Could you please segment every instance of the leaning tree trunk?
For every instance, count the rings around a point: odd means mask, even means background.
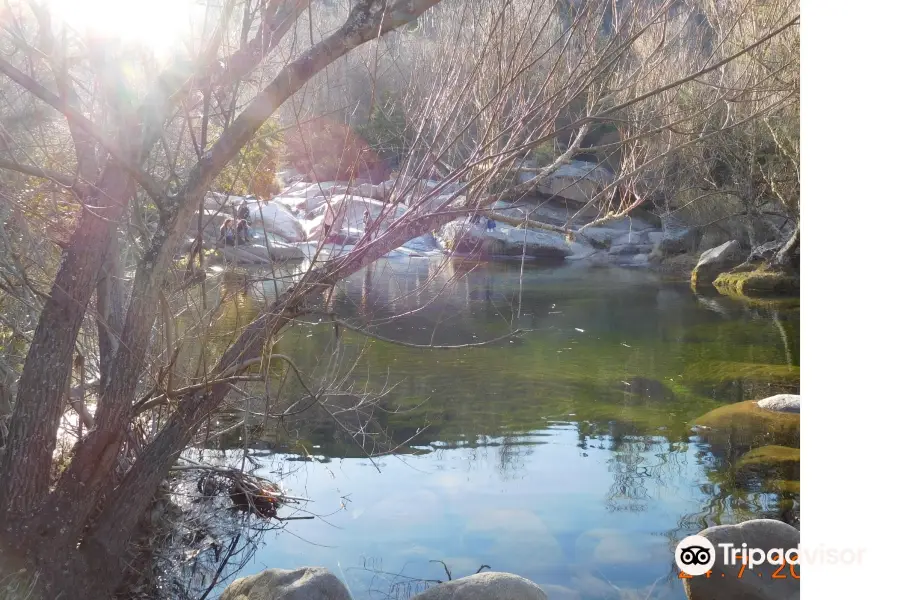
[[[28,549],[37,552],[37,564],[53,565],[51,588],[73,598],[101,596],[117,586],[126,567],[122,552],[169,466],[189,441],[199,417],[222,401],[196,398],[182,403],[185,424],[177,413],[131,469],[117,491],[115,470],[128,427],[135,391],[145,370],[144,362],[164,276],[211,182],[251,138],[267,118],[315,74],[352,49],[414,19],[439,0],[413,0],[399,3],[385,14],[376,1],[356,4],[342,27],[285,67],[249,105],[191,170],[184,189],[175,196],[160,199],[160,223],[135,276],[135,280],[118,350],[112,353],[108,382],[104,385],[98,405],[95,428],[86,437],[35,518],[30,521]],[[103,254],[97,255],[78,321],[84,316],[84,306],[97,282]],[[95,586],[75,593],[72,583],[87,574]],[[84,540],[85,527],[92,514],[98,514],[89,537]],[[46,485],[33,487],[35,500],[46,496]],[[44,417],[55,428],[60,416],[57,410]],[[105,251],[111,238],[96,236]],[[95,503],[99,497],[108,498],[101,508]],[[46,450],[52,453],[52,444],[46,444]]]
[[[782,270],[795,270],[799,267],[799,263],[797,255],[799,251],[800,243],[800,223],[799,220],[794,232],[775,256],[773,260],[773,265]]]

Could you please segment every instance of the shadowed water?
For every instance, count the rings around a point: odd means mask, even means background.
[[[378,336],[415,344],[457,345],[493,339],[520,327],[529,333],[488,346],[453,350],[420,350],[372,340],[344,330],[338,340],[331,324],[300,323],[285,330],[274,349],[293,358],[311,387],[325,381],[359,396],[384,394],[381,407],[364,423],[349,424],[375,433],[372,437],[347,435],[348,419],[334,419],[313,408],[284,419],[268,421],[254,436],[253,454],[290,495],[313,498],[308,508],[323,518],[289,522],[283,532],[271,533],[240,576],[269,567],[326,566],[346,582],[355,598],[407,597],[429,585],[418,580],[447,580],[442,560],[456,579],[485,566],[522,575],[545,587],[551,599],[684,598],[673,568],[672,551],[678,540],[707,526],[765,516],[795,522],[799,514],[799,483],[735,476],[735,464],[750,447],[698,437],[692,421],[719,406],[782,392],[799,392],[799,301],[748,304],[718,296],[696,296],[686,284],[667,282],[648,271],[567,266],[451,264],[421,259],[383,262],[349,280],[331,301],[330,310],[358,324],[376,323]],[[275,282],[252,283],[223,307],[217,327],[224,332],[252,317],[263,296],[273,297]],[[295,375],[286,372],[283,383],[268,390],[277,400],[269,413],[280,412],[305,398]],[[242,448],[241,431],[220,438],[218,448]],[[367,453],[389,450],[388,438],[399,444],[398,454],[366,458]],[[332,396],[333,406],[344,407],[358,400]],[[245,286],[227,279],[225,289]]]

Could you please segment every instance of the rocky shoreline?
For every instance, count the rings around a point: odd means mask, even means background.
[[[685,225],[674,212],[659,215],[642,208],[589,227],[600,215],[596,209],[586,208],[584,202],[605,178],[588,176],[598,165],[575,161],[536,189],[544,194],[520,199],[514,204],[498,200],[485,217],[461,217],[388,253],[387,258],[447,255],[482,261],[525,260],[583,262],[589,266],[647,267],[679,279],[689,279],[695,287],[714,286],[722,293],[734,295],[799,294],[799,278],[776,278],[770,273],[756,272],[768,248],[748,248],[736,239],[712,246],[714,240],[698,228]],[[431,202],[440,203],[459,190],[459,184],[446,184],[438,181],[397,178],[377,184],[365,183],[291,181],[279,195],[268,201],[214,194],[208,196],[203,209],[203,248],[215,251],[216,257],[227,263],[244,265],[303,260],[318,253],[324,260],[350,251],[365,233],[366,213],[373,221],[381,215],[380,227],[383,231],[409,210],[429,210],[419,202],[425,192],[441,189]],[[224,246],[217,240],[223,221],[234,216],[238,203],[248,200],[251,210],[249,242],[238,246]],[[183,242],[185,255],[195,246],[195,231]],[[740,266],[744,275],[719,276]],[[782,241],[772,240],[763,246],[777,250]],[[494,219],[496,227],[488,230],[488,218]]]

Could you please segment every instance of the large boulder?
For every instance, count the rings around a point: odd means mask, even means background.
[[[254,202],[250,205],[251,227],[263,229],[268,232],[272,232],[280,236],[289,242],[306,242],[306,234],[300,221],[283,205],[273,202],[266,204],[258,205]]]
[[[272,262],[264,245],[253,245],[225,246],[218,248],[226,262],[237,264],[265,264]]]
[[[675,213],[669,213],[661,214],[660,218],[662,225],[662,235],[656,242],[656,251],[663,256],[695,252],[700,242],[701,234],[699,229],[691,226],[685,222]]]
[[[260,573],[239,579],[231,583],[220,596],[220,600],[352,600],[349,592],[340,580],[326,569],[319,567],[302,567],[294,570],[276,569],[266,569]]]
[[[588,201],[615,178],[612,172],[599,164],[583,161],[572,161],[558,169],[551,175],[543,179],[537,186],[537,192],[552,197],[557,196],[583,203]],[[520,175],[520,181],[525,182],[535,178],[536,174],[527,172]]]
[[[298,181],[285,190],[280,196],[284,197],[297,199],[297,200],[330,194],[334,191],[338,193],[350,185],[345,182],[338,182],[334,181],[324,182],[306,182]]]
[[[688,600],[794,600],[800,598],[800,566],[773,566],[766,562],[753,568],[743,568],[740,560],[735,564],[726,565],[723,556],[724,551],[718,544],[732,544],[739,550],[745,542],[748,548],[757,548],[767,552],[775,548],[785,551],[799,548],[800,534],[798,530],[781,521],[768,519],[757,519],[734,525],[726,525],[711,527],[702,531],[698,535],[707,538],[715,548],[716,554],[714,563],[709,577],[703,576],[684,578],[683,583]]]
[[[711,284],[722,273],[740,264],[744,258],[739,242],[732,240],[714,248],[710,249],[702,253],[693,271],[691,280],[693,285],[704,285]]]
[[[779,394],[764,399],[757,402],[757,405],[762,409],[776,412],[793,413],[800,413],[800,395],[796,394]]]
[[[574,254],[572,247],[562,235],[547,231],[512,227],[504,223],[498,223],[495,232],[486,231],[484,220],[479,224],[473,224],[460,220],[445,224],[439,234],[439,241],[444,249],[452,252],[464,254],[475,254],[486,256],[525,256],[534,258],[563,259]]]
[[[402,202],[408,206],[416,204],[425,193],[433,193],[438,196],[445,196],[453,194],[462,189],[462,184],[458,182],[448,182],[417,178],[409,176],[402,176],[389,180],[384,183],[389,198]]]
[[[406,208],[398,205],[392,205],[388,206],[384,203],[370,198],[343,194],[339,194],[329,198],[318,205],[306,215],[306,219],[303,223],[309,239],[320,239],[329,211],[332,224],[330,234],[347,242],[357,242],[364,232],[364,213],[369,210],[370,218],[374,221],[385,209],[390,211],[381,224],[383,227],[389,225],[405,212]]]
[[[609,248],[609,254],[614,256],[617,255],[630,255],[647,254],[652,250],[652,246],[647,245],[621,244],[619,245],[614,245]]]
[[[529,580],[513,574],[500,572],[484,572],[437,585],[413,597],[412,600],[547,600],[547,595],[538,585]]]

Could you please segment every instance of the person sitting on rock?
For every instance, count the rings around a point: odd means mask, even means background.
[[[250,218],[250,211],[248,203],[246,199],[243,199],[239,207],[237,214],[237,218],[249,222]]]
[[[227,218],[221,227],[219,233],[219,242],[224,242],[225,245],[230,246],[235,246],[236,241],[235,236],[234,220],[230,218]]]
[[[492,232],[496,229],[496,223],[493,219],[489,218],[487,222],[487,231]]]
[[[242,245],[250,242],[249,227],[245,219],[242,219],[237,222],[236,231],[237,244]]]

